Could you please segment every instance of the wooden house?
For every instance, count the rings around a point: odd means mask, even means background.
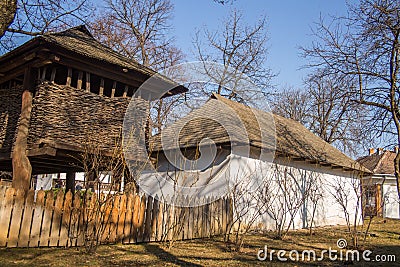
[[[119,137],[125,112],[132,95],[148,78],[156,74],[154,71],[118,53],[96,41],[84,25],[61,32],[46,34],[36,37],[10,52],[0,57],[0,171],[13,171],[13,187],[28,190],[32,174],[67,172],[67,188],[73,189],[74,172],[83,170],[77,158],[84,150],[88,139],[104,154],[110,153]],[[184,91],[184,87],[177,87],[167,93],[166,96]],[[145,151],[138,151],[138,161]],[[144,106],[146,101],[138,99]],[[167,78],[164,82],[171,83]]]

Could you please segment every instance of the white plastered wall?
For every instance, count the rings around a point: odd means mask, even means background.
[[[290,229],[298,229],[310,226],[314,208],[315,208],[313,226],[338,225],[346,225],[344,208],[348,213],[351,223],[353,223],[356,215],[357,223],[361,223],[361,211],[359,193],[359,181],[354,172],[346,171],[342,169],[334,169],[304,162],[294,162],[289,160],[281,159],[275,160],[275,163],[266,163],[256,159],[234,155],[230,155],[229,167],[223,179],[229,178],[234,181],[238,180],[237,174],[239,173],[245,183],[252,184],[248,181],[256,179],[272,179],[270,194],[274,195],[272,203],[270,210],[274,209],[287,226],[290,222]],[[313,196],[312,198],[310,192],[304,201],[298,201],[292,204],[302,204],[296,209],[292,209],[289,213],[290,200],[291,196],[289,196],[289,205],[286,205],[286,211],[283,205],[277,204],[284,198],[282,189],[278,183],[280,179],[275,178],[278,172],[281,176],[285,172],[290,173],[291,177],[296,179],[290,181],[293,187],[288,187],[292,194],[296,195],[298,199],[302,190],[311,190],[309,184],[313,184],[312,188]],[[261,218],[257,218],[257,223],[261,223],[265,229],[274,230],[276,224],[274,219],[267,213]],[[165,158],[160,157],[158,164],[162,167],[159,174],[163,175],[163,171],[165,171],[165,176],[171,176],[176,169],[169,165]],[[249,209],[255,209],[256,203],[251,204],[242,200],[242,204],[249,205]],[[147,180],[152,178],[152,173],[147,173],[141,178]],[[217,159],[218,164],[224,164],[227,162],[222,159]],[[342,194],[342,201],[337,197],[340,190]],[[294,214],[294,220],[290,220],[291,217],[290,212]],[[257,210],[252,210],[249,215],[253,214]]]

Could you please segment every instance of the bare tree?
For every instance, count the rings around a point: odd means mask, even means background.
[[[61,0],[57,1],[53,0],[36,0],[30,1],[24,0],[20,0],[15,2],[18,7],[14,17],[11,13],[6,12],[2,14],[10,14],[8,16],[12,23],[5,26],[3,34],[0,33],[1,42],[0,43],[3,49],[7,51],[13,49],[19,43],[19,39],[29,36],[35,36],[43,34],[47,32],[52,32],[56,31],[80,24],[85,23],[89,15],[91,9],[87,0],[72,0],[74,1]],[[8,11],[12,12],[12,8]]]
[[[286,88],[281,91],[273,96],[271,103],[271,107],[273,112],[278,115],[297,121],[304,125],[307,125],[309,118],[309,112],[310,106],[309,104],[310,98],[307,92],[302,90],[297,90],[293,88]]]
[[[275,96],[272,106],[274,112],[285,117],[293,119],[300,122],[317,135],[327,142],[333,145],[342,151],[355,157],[360,156],[360,152],[372,144],[371,132],[368,128],[369,124],[369,108],[361,105],[353,101],[356,94],[353,81],[342,75],[326,74],[326,71],[319,70],[309,76],[305,82],[305,88],[303,91],[297,90],[284,90]]]
[[[94,36],[103,43],[124,55],[139,62],[145,66],[157,71],[162,71],[181,62],[183,58],[183,53],[176,47],[170,34],[171,27],[170,22],[173,10],[173,4],[168,0],[152,0],[148,1],[140,0],[107,0],[106,12],[101,14],[91,25]],[[156,101],[152,106],[151,118],[152,126],[156,132],[160,132],[167,119],[169,112],[173,106],[180,102],[180,96]]]
[[[15,14],[17,10],[17,1],[15,0],[2,0],[0,3],[0,8],[1,14],[3,14],[0,18],[0,38],[3,36],[9,26],[13,21],[15,17]]]
[[[194,42],[199,61],[203,62],[203,71],[205,76],[209,77],[209,82],[216,85],[215,87],[207,86],[203,88],[205,95],[209,96],[211,91],[226,96],[227,98],[250,104],[262,94],[268,94],[267,90],[270,85],[270,81],[273,76],[272,71],[264,64],[267,60],[267,45],[268,39],[266,31],[266,18],[262,16],[254,26],[246,25],[240,12],[233,9],[220,29],[214,32],[206,29],[202,32],[197,32]],[[211,68],[206,62],[217,62],[223,65],[222,69]],[[243,82],[250,82],[256,84],[252,86],[243,86]]]
[[[146,1],[142,0],[106,0],[106,12],[103,13],[91,24],[94,36],[102,42],[119,52],[132,59],[136,60],[145,66],[158,70],[162,69],[181,60],[182,56],[181,51],[172,45],[173,43],[172,38],[168,35],[171,28],[170,21],[173,9],[171,1],[155,0]]]
[[[375,109],[375,123],[380,131],[396,137],[396,144],[400,145],[400,115],[399,108],[400,94],[398,80],[399,72],[400,10],[400,2],[392,0],[387,1],[379,0],[363,0],[356,4],[348,6],[349,10],[348,16],[339,18],[335,17],[330,21],[326,22],[322,19],[316,25],[314,32],[316,39],[311,46],[303,49],[304,55],[311,60],[309,67],[324,67],[347,76],[354,81],[357,86],[357,102],[371,107]],[[397,179],[398,194],[400,199],[400,153],[395,160],[395,175]]]
[[[323,72],[318,72],[310,76],[306,84],[307,88],[307,93],[310,98],[310,108],[309,113],[310,117],[309,126],[310,130],[319,136],[327,142],[333,145],[342,151],[356,157],[360,155],[360,151],[365,151],[366,147],[372,144],[368,127],[369,110],[368,107],[362,106],[353,101],[355,95],[352,81],[345,77],[334,75],[325,76]]]

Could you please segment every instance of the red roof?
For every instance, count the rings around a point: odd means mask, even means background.
[[[383,151],[383,153],[375,153],[371,155],[362,157],[357,160],[357,161],[376,174],[394,174],[394,160],[396,156],[396,153],[392,151]]]

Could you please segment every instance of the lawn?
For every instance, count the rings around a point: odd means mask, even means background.
[[[288,252],[293,249],[298,250],[300,253],[305,250],[316,250],[317,259],[322,250],[330,248],[337,249],[336,241],[340,238],[346,238],[346,233],[343,227],[338,226],[317,228],[314,235],[310,236],[307,230],[300,230],[292,231],[282,240],[274,240],[271,233],[257,234],[252,234],[247,237],[242,252],[231,252],[223,242],[221,236],[209,239],[182,241],[176,242],[172,248],[168,249],[165,243],[153,243],[130,245],[107,245],[99,246],[95,254],[85,254],[83,249],[72,248],[10,249],[0,249],[0,266],[116,266],[145,266],[149,265],[156,266],[250,266],[254,265],[267,266],[343,266],[351,264],[351,266],[400,266],[400,220],[384,220],[375,218],[371,226],[370,234],[362,245],[360,251],[371,250],[370,259],[374,260],[375,255],[395,255],[396,262],[371,262],[332,261],[326,256],[323,261],[308,261],[306,257],[304,261],[293,261],[289,259],[285,262],[278,261],[275,254],[272,261],[258,261],[257,252],[266,245],[269,251],[282,249]]]

